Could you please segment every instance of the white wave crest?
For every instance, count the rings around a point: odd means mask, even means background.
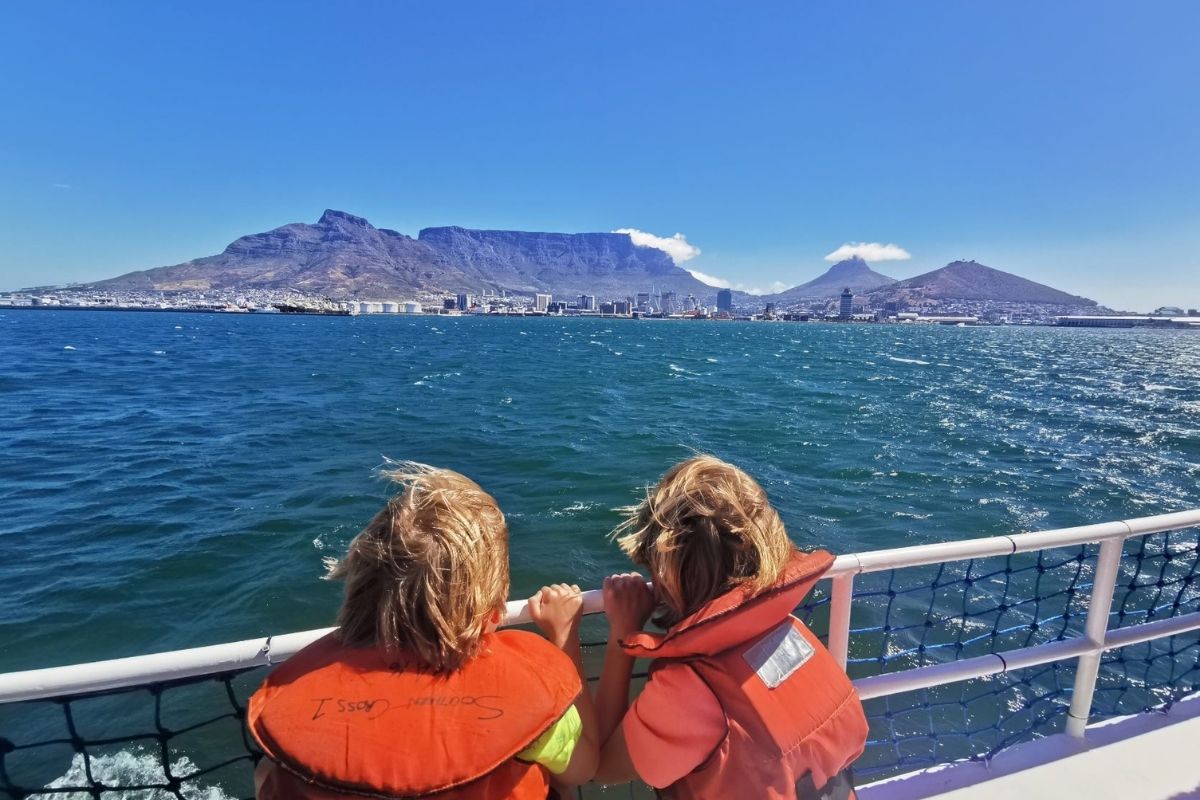
[[[579,513],[592,510],[597,507],[597,503],[590,503],[581,501],[577,501],[559,510],[551,510],[550,515],[554,517],[573,516]]]
[[[113,754],[93,755],[90,759],[90,769],[94,780],[107,787],[114,787],[118,791],[106,791],[102,794],[108,800],[172,800],[175,795],[163,789],[119,790],[125,785],[167,784],[167,778],[159,758],[140,749],[123,750]],[[83,753],[76,753],[66,773],[45,786],[48,790],[88,786]],[[184,785],[180,791],[185,800],[232,800],[219,786]],[[171,763],[171,775],[182,777],[198,772],[199,768],[186,756]],[[54,795],[62,800],[91,800],[92,795],[86,791]]]

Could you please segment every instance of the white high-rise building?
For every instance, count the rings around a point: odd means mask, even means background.
[[[549,306],[552,301],[552,294],[547,294],[539,293],[535,295],[535,301],[534,306],[536,311],[543,312],[547,312]]]

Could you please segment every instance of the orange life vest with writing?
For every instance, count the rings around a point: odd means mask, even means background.
[[[846,770],[864,750],[868,727],[861,703],[847,675],[813,633],[791,614],[834,560],[825,550],[806,553],[796,550],[775,586],[751,598],[739,588],[716,598],[663,634],[640,633],[621,643],[628,655],[655,660],[650,670],[691,669],[710,687],[725,714],[727,733],[716,749],[698,768],[662,792],[665,796],[679,800],[741,797],[777,800],[824,796],[823,786],[842,785],[841,796],[852,796]]]
[[[248,703],[248,722],[251,733],[274,765],[259,790],[258,800],[330,800],[349,797],[416,798],[435,795],[441,800],[545,800],[550,789],[545,768],[515,758],[564,714],[580,693],[581,681],[572,662],[542,637],[523,631],[504,631],[486,635],[483,653],[449,675],[430,675],[376,648],[347,648],[333,633],[308,646],[273,671]]]

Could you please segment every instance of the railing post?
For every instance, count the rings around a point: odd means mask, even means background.
[[[1110,612],[1125,541],[1125,537],[1115,537],[1101,542],[1085,626],[1085,637],[1093,649],[1078,658],[1074,687],[1066,725],[1066,732],[1074,738],[1083,739],[1089,719],[1098,671],[1109,621]]]
[[[850,616],[853,591],[854,573],[846,573],[832,578],[832,586],[828,640],[830,651],[839,665],[844,671],[847,665]]]

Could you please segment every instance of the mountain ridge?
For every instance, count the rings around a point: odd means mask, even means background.
[[[548,293],[561,297],[596,295],[602,299],[624,297],[650,290],[692,294],[704,305],[712,305],[718,290],[676,264],[665,251],[635,244],[627,233],[561,233],[471,229],[458,226],[426,227],[415,237],[372,225],[366,218],[327,208],[315,224],[297,222],[235,239],[222,252],[174,265],[133,272],[84,285],[98,289],[165,292],[219,289],[288,289],[340,298],[374,298],[418,293],[509,292],[516,294]],[[914,277],[899,281],[874,271],[862,258],[854,257],[831,265],[821,276],[773,295],[751,295],[734,289],[735,303],[745,306],[769,302],[784,305],[835,297],[845,288],[876,303],[894,301],[917,307],[950,300],[1044,303],[1058,305],[1096,306],[1094,301],[971,261],[957,261]]]
[[[959,260],[922,274],[893,283],[867,294],[875,302],[894,301],[916,306],[931,302],[958,301],[1026,303],[1071,306],[1097,306],[1096,300],[1068,293],[1023,277],[987,266],[972,260]]]
[[[807,282],[772,295],[774,302],[790,302],[803,299],[837,297],[846,287],[856,293],[864,293],[897,282],[897,279],[882,274],[871,269],[865,260],[855,255],[832,265],[821,275]]]
[[[506,291],[524,294],[543,292],[561,295],[648,291],[652,288],[694,294],[707,301],[717,291],[675,264],[667,252],[634,244],[627,233],[555,233],[475,230],[456,226],[423,228],[416,238],[385,228],[376,228],[365,218],[328,208],[315,224],[290,223],[265,232],[238,237],[220,253],[168,266],[132,272],[86,285],[113,290],[174,291],[234,288],[290,289],[337,296],[359,297],[413,292]]]

